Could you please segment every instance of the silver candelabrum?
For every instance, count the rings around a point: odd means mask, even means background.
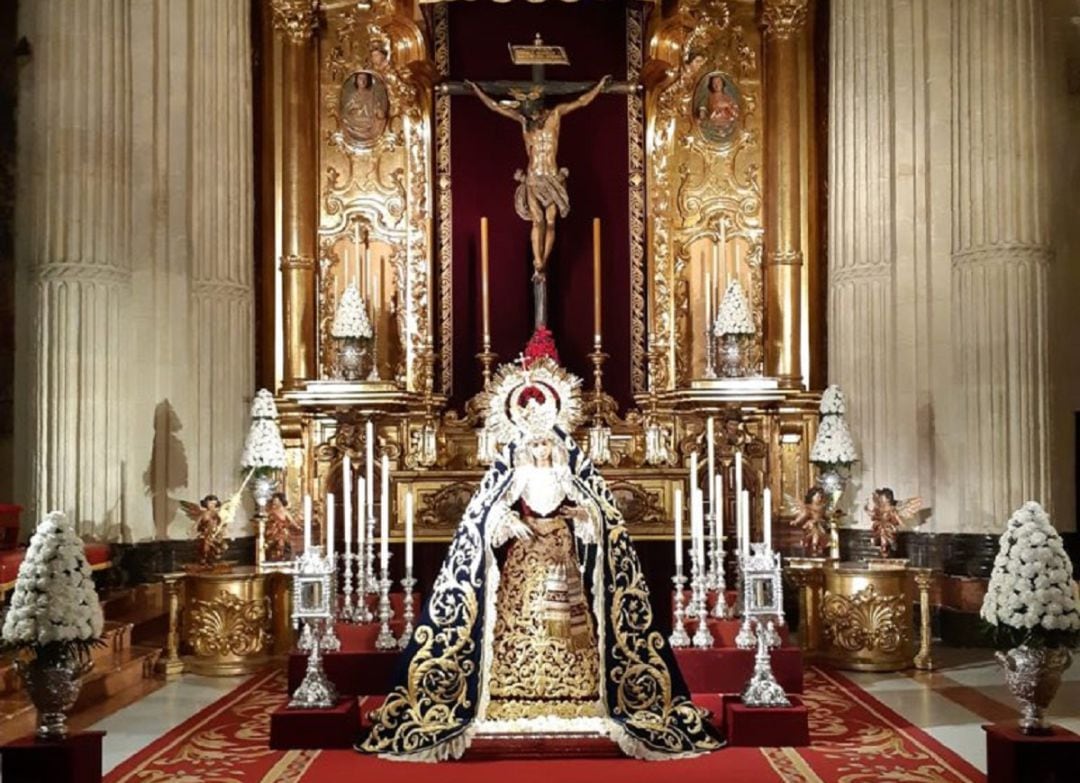
[[[674,610],[675,624],[669,639],[670,646],[674,648],[682,648],[690,646],[691,640],[685,628],[685,605],[683,594],[686,578],[680,569],[672,579],[675,590],[675,606]]]
[[[699,564],[698,548],[694,546],[691,553],[692,561],[692,601],[696,609],[697,627],[692,639],[693,647],[707,649],[713,646],[714,640],[707,623],[708,617],[706,583],[704,564]]]
[[[363,555],[364,559],[362,566],[365,575],[364,580],[367,595],[373,595],[379,593],[379,586],[375,570],[375,545],[374,540],[376,523],[373,506],[369,506],[369,514],[367,520],[366,551]]]
[[[757,641],[754,670],[741,695],[742,704],[752,707],[774,708],[790,706],[790,701],[772,672],[768,638],[771,635],[778,635],[772,620],[767,621],[764,628],[758,619],[757,624]]]
[[[375,643],[376,649],[387,650],[398,648],[398,640],[393,634],[390,625],[393,615],[390,599],[390,593],[391,581],[389,575],[389,561],[391,554],[388,550],[384,555],[380,555],[380,568],[378,614],[381,625],[380,630]]]
[[[398,641],[398,647],[404,649],[411,639],[414,628],[413,590],[417,581],[413,576],[413,570],[411,566],[406,566],[405,577],[400,581],[403,588],[403,609],[404,629]]]
[[[304,678],[290,699],[288,705],[289,709],[323,709],[335,706],[337,702],[337,692],[332,682],[327,678],[322,663],[322,648],[320,642],[321,631],[312,628],[319,620],[309,618],[304,620],[305,628],[304,634],[310,641],[310,649]]]
[[[692,538],[689,551],[690,559],[690,576],[689,580],[690,592],[690,598],[686,610],[687,615],[693,617],[697,616],[699,609],[699,601],[705,600],[699,594],[698,590],[701,579],[701,575],[697,555],[697,548],[695,543]]]

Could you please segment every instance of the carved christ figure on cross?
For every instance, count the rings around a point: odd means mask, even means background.
[[[536,326],[546,322],[546,275],[547,263],[554,245],[556,217],[566,217],[569,211],[569,200],[565,182],[569,171],[556,165],[561,118],[568,113],[591,103],[607,85],[611,77],[606,75],[597,84],[574,100],[548,107],[543,102],[544,92],[540,85],[533,85],[527,92],[515,89],[509,90],[514,101],[498,102],[471,81],[464,82],[488,108],[497,113],[518,121],[521,125],[528,159],[527,171],[517,170],[514,179],[520,183],[515,192],[515,210],[521,218],[531,222],[531,247],[533,256]]]

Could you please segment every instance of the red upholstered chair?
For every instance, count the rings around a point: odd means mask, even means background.
[[[20,515],[22,510],[22,506],[11,504],[0,504],[0,552],[17,548],[20,529]]]

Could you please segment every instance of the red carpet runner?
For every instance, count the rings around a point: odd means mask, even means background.
[[[838,674],[811,666],[807,669],[804,699],[810,710],[811,747],[798,749],[729,748],[695,760],[650,763],[631,760],[577,760],[462,762],[428,765],[383,761],[348,751],[269,751],[269,714],[282,703],[286,676],[280,669],[260,674],[121,764],[105,778],[106,783],[315,783],[321,781],[400,783],[429,780],[441,783],[505,783],[597,781],[616,780],[620,783],[653,783],[676,780],[680,783],[788,783],[906,781],[914,783],[982,783],[986,778],[964,760]]]

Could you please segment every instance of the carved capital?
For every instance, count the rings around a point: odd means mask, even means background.
[[[767,35],[773,38],[783,40],[792,38],[800,32],[804,25],[807,17],[808,0],[766,0],[763,11],[763,22]]]
[[[318,24],[317,15],[318,0],[272,0],[272,17],[275,30],[283,35],[293,44],[302,45],[309,41]]]

